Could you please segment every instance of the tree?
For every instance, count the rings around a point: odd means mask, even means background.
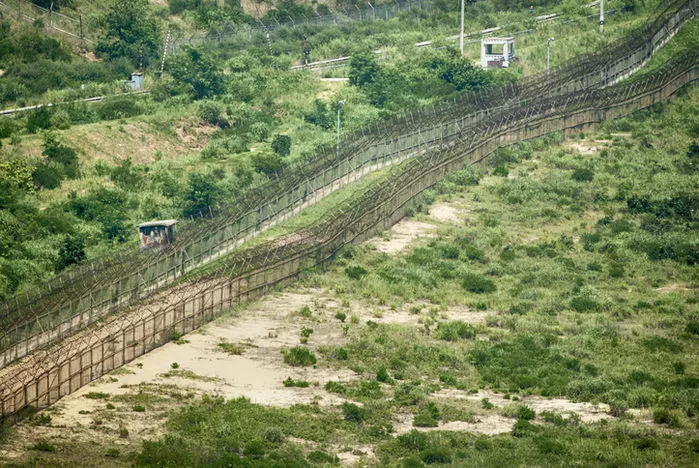
[[[148,0],[114,0],[109,10],[101,20],[104,26],[105,34],[99,38],[95,51],[98,56],[113,59],[124,56],[137,65],[141,60],[144,67],[152,61],[158,61],[161,42],[158,24],[151,11]]]
[[[61,165],[66,176],[72,179],[79,177],[79,165],[76,151],[70,147],[59,142],[53,133],[47,133],[44,138],[44,149],[42,154],[46,156],[50,162],[54,162]]]
[[[214,60],[209,56],[194,48],[186,48],[184,52],[176,55],[171,59],[168,69],[169,72],[177,83],[185,86],[188,90],[196,99],[200,99],[217,95],[222,93],[225,89],[225,78],[221,67],[218,62]]]
[[[187,190],[184,197],[185,205],[183,212],[184,216],[195,216],[206,215],[209,211],[209,207],[213,206],[218,200],[221,194],[220,188],[214,181],[212,176],[199,173],[192,173],[189,177]]]
[[[278,155],[284,157],[290,155],[291,143],[291,137],[287,135],[278,135],[280,134],[274,136],[271,146],[274,152]]]
[[[86,258],[86,254],[84,248],[84,242],[81,238],[68,235],[65,238],[59,250],[59,257],[56,266],[56,271],[58,272],[63,270],[69,266],[75,264],[81,264]]]
[[[375,56],[372,52],[361,52],[363,53],[353,54],[350,61],[349,81],[350,85],[360,87],[372,83],[375,79],[379,71],[379,68]]]

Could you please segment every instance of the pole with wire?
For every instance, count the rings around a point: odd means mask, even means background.
[[[461,5],[460,26],[460,52],[463,57],[464,54],[464,16],[465,4],[465,0],[461,0]]]
[[[546,72],[546,76],[547,84],[549,80],[550,68],[550,45],[554,40],[553,36],[547,39],[547,51]]]
[[[341,114],[341,107],[345,104],[346,100],[340,100],[337,105],[337,137],[336,156],[338,160],[340,157],[340,142],[341,122],[340,116]]]
[[[600,0],[600,33],[603,33],[604,31],[604,0]]]

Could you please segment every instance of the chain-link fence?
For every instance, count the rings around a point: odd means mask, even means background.
[[[164,288],[147,303],[134,307],[97,328],[71,337],[46,352],[35,353],[27,361],[0,371],[0,416],[6,418],[28,406],[43,408],[95,379],[168,341],[175,333],[182,334],[192,331],[231,307],[292,281],[307,268],[326,265],[345,246],[361,241],[389,227],[403,217],[406,208],[419,194],[435,185],[443,175],[466,164],[480,164],[500,146],[556,132],[577,132],[608,118],[616,118],[670,99],[682,88],[699,80],[698,54],[693,52],[671,62],[661,70],[624,84],[593,90],[583,90],[552,97],[547,96],[531,101],[528,106],[503,107],[475,125],[464,126],[455,139],[443,140],[440,149],[422,154],[396,167],[365,191],[342,204],[329,217],[306,230],[289,237],[267,242],[231,255],[214,270],[174,289]]]
[[[18,21],[31,23],[44,29],[47,33],[60,36],[61,37],[83,45],[93,45],[96,38],[81,15],[76,19],[51,10],[46,9],[25,0],[0,0],[0,12],[2,16],[8,18]]]
[[[90,263],[46,283],[45,289],[36,294],[16,297],[0,305],[0,367],[69,336],[123,307],[143,299],[158,289],[173,283],[185,273],[226,254],[246,241],[367,173],[390,164],[395,164],[451,141],[457,141],[462,131],[488,119],[493,113],[502,109],[527,108],[543,96],[554,96],[611,85],[636,70],[692,16],[698,0],[671,6],[654,21],[609,48],[553,71],[549,77],[538,76],[509,87],[468,94],[454,100],[391,120],[348,136],[342,142],[340,159],[330,148],[321,148],[317,154],[296,162],[273,179],[265,180],[230,205],[212,209],[213,218],[202,218],[184,224],[177,243],[160,252],[130,252],[105,260]]]

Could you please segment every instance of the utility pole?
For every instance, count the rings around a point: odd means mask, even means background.
[[[464,54],[464,18],[465,0],[461,0],[461,6],[460,27],[460,50],[462,57]]]
[[[603,33],[604,31],[604,0],[600,0],[600,33]]]
[[[168,49],[170,40],[170,30],[168,29],[165,42],[164,47],[159,76],[163,76],[162,75],[164,71],[165,62]]]
[[[547,53],[546,72],[546,76],[547,84],[549,80],[550,68],[550,45],[554,40],[553,36],[547,39]]]
[[[338,102],[337,109],[337,139],[336,156],[339,161],[340,155],[340,134],[341,124],[340,115],[341,107],[345,104],[346,100],[341,100]]]
[[[371,7],[372,11],[372,20],[374,21],[376,20],[375,9],[373,5],[369,2],[366,3]]]

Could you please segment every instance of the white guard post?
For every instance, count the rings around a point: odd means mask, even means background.
[[[515,58],[514,37],[500,38],[490,37],[492,38],[485,38],[481,40],[481,68],[507,68],[509,65]],[[503,52],[495,52],[500,49]]]

